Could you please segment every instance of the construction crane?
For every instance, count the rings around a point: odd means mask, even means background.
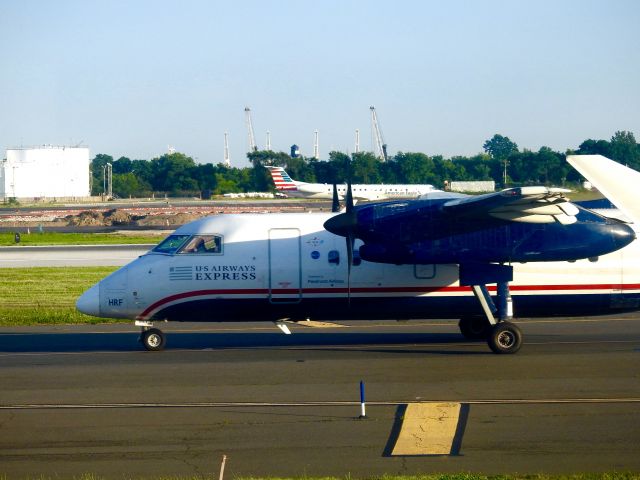
[[[229,150],[228,136],[228,132],[224,132],[224,164],[227,168],[231,166]]]
[[[245,107],[244,112],[245,110],[245,118],[248,131],[248,136],[249,152],[254,152],[258,150],[255,140],[254,132],[252,122],[251,115],[251,111],[249,107]]]
[[[319,155],[319,133],[317,129],[314,132],[314,140],[313,157],[317,160],[319,160],[320,156]]]
[[[370,106],[371,116],[372,138],[372,142],[375,146],[375,150],[374,152],[377,158],[383,159],[384,161],[388,161],[387,149],[387,145],[384,141],[384,139],[381,128],[379,124],[376,111],[374,106]]]

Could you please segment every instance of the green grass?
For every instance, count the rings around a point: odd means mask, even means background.
[[[133,234],[111,233],[75,233],[41,232],[33,231],[26,233],[26,227],[15,228],[20,234],[21,237],[19,245],[15,243],[14,232],[8,232],[0,233],[0,246],[33,245],[84,245],[107,244],[157,244],[167,235],[159,234]]]
[[[39,324],[80,324],[109,322],[109,319],[100,319],[82,314],[75,309],[75,303],[81,293],[116,269],[116,267],[37,267],[33,268],[0,268],[0,326],[34,325]]]
[[[592,191],[582,189],[580,190],[576,190],[566,194],[570,201],[584,201],[600,199],[604,198],[602,194],[596,190],[590,190]]]

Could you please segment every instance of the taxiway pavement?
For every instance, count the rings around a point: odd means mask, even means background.
[[[516,356],[493,355],[485,344],[463,341],[453,322],[419,321],[400,323],[376,322],[349,323],[347,328],[313,328],[293,326],[294,335],[284,336],[271,324],[166,324],[167,350],[157,353],[145,352],[137,342],[137,329],[128,325],[1,328],[0,338],[0,473],[8,478],[45,475],[67,477],[90,472],[108,478],[217,474],[222,456],[227,455],[225,476],[351,475],[358,477],[394,473],[462,472],[501,473],[640,471],[640,318],[632,315],[587,319],[521,320],[526,343]],[[420,438],[417,453],[392,455],[403,421],[408,405],[464,404],[465,415],[456,431],[458,448],[453,454],[430,455]],[[360,419],[359,382],[366,384],[367,419]]]
[[[16,246],[0,248],[0,268],[28,267],[69,267],[92,266],[123,266],[145,253],[155,246],[154,244],[125,244],[121,245],[74,245],[52,246]]]

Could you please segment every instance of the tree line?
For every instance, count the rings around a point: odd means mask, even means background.
[[[445,181],[467,181],[494,180],[499,187],[530,185],[569,186],[578,184],[582,178],[565,161],[566,154],[600,154],[640,171],[640,147],[630,131],[617,131],[610,140],[584,140],[577,149],[561,153],[544,146],[536,152],[526,149],[520,150],[515,142],[498,133],[484,143],[482,152],[470,157],[460,156],[445,158],[439,155],[431,156],[421,153],[399,152],[384,163],[368,151],[350,155],[335,151],[330,152],[326,160],[302,157],[292,157],[284,152],[264,151],[249,152],[250,168],[230,168],[220,164],[199,164],[183,153],[166,154],[150,160],[132,160],[124,156],[115,160],[110,155],[97,154],[91,163],[92,195],[101,195],[105,190],[105,164],[112,164],[112,191],[117,197],[184,196],[200,196],[257,191],[275,191],[269,174],[264,165],[283,166],[295,180],[323,183],[344,183],[348,177],[354,183],[416,184],[429,183],[441,189]]]

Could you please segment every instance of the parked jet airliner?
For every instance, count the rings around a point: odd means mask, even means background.
[[[429,184],[353,184],[352,189],[353,199],[368,201],[404,198],[414,198],[438,190]],[[332,199],[333,193],[333,188],[332,184],[309,183],[293,180],[282,167],[266,166],[272,176],[277,192],[292,197],[298,197],[316,199]],[[344,198],[347,189],[347,185],[337,185],[338,198]]]
[[[522,344],[522,334],[511,318],[514,310],[520,316],[590,315],[640,308],[640,250],[633,227],[570,203],[561,191],[539,187],[522,187],[476,197],[437,191],[416,200],[379,202],[354,206],[347,189],[346,211],[330,213],[232,215],[216,215],[181,226],[154,249],[100,281],[77,300],[77,308],[83,313],[101,317],[130,318],[142,327],[141,341],[148,350],[162,350],[166,340],[164,334],[152,325],[154,321],[227,321],[270,320],[286,331],[282,320],[296,321],[309,318],[321,320],[443,318],[460,319],[460,330],[466,338],[484,338],[495,353],[516,353]]]

